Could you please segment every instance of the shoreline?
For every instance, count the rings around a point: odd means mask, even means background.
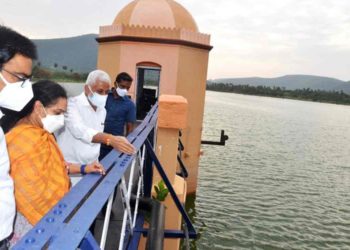
[[[338,105],[350,106],[350,103],[339,103],[328,101],[321,101],[303,98],[298,98],[286,97],[267,95],[263,95],[244,93],[228,91],[223,91],[210,89],[206,89],[206,91],[210,91],[224,93],[229,93],[245,95],[249,96],[266,97],[281,99],[294,100],[298,101],[302,101],[318,103],[322,103]]]

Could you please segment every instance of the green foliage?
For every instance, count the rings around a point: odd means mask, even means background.
[[[33,69],[33,77],[36,79],[51,79],[52,75],[52,72],[50,70],[43,68],[38,65],[36,65]]]
[[[57,70],[56,69],[52,69],[41,67],[37,64],[33,69],[33,74],[34,80],[46,79],[61,82],[84,82],[86,79],[88,74],[86,73],[80,73],[74,72],[73,68],[68,72],[67,70],[66,72]],[[55,68],[57,68],[58,64],[54,65]]]
[[[155,198],[153,195],[153,198],[159,201],[164,201],[166,198],[169,192],[170,191],[166,188],[163,180],[159,181],[157,185],[154,186],[156,194]]]
[[[212,83],[207,85],[207,90],[210,90],[222,92],[229,92],[242,94],[262,96],[268,96],[273,97],[294,99],[321,102],[350,105],[350,95],[346,94],[342,91],[338,92],[338,91],[313,90],[309,88],[305,89],[288,90],[284,88],[278,87],[259,86],[241,85],[236,85],[225,83]]]

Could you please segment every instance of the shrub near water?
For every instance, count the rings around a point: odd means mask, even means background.
[[[153,196],[153,199],[155,199],[159,201],[165,201],[166,198],[169,192],[169,190],[167,189],[163,180],[162,180],[157,183],[159,184],[154,186],[156,194],[156,196]]]

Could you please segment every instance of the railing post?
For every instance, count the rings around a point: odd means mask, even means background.
[[[145,197],[151,197],[152,187],[153,174],[153,170],[152,159],[149,158],[146,153],[144,161],[144,184],[144,193]],[[150,141],[153,146],[154,142],[154,130],[152,130],[148,136],[148,140]]]
[[[183,178],[176,175],[177,169],[177,157],[178,149],[179,129],[184,129],[187,125],[187,116],[188,104],[186,99],[182,96],[168,95],[161,95],[159,99],[158,119],[155,151],[159,160],[163,167],[181,203],[185,203],[187,187],[185,181]],[[182,217],[170,195],[169,194],[164,203],[166,207],[165,229],[181,230]],[[179,249],[180,239],[165,239],[164,244],[164,249]],[[160,177],[157,171],[154,171],[153,180],[153,187],[160,181]],[[152,195],[155,195],[154,189],[152,189]]]

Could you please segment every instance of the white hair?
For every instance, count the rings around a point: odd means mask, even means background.
[[[108,74],[105,72],[101,70],[95,70],[91,72],[90,72],[87,78],[86,83],[88,85],[92,87],[97,81],[107,82],[107,83],[111,84],[111,80]]]

